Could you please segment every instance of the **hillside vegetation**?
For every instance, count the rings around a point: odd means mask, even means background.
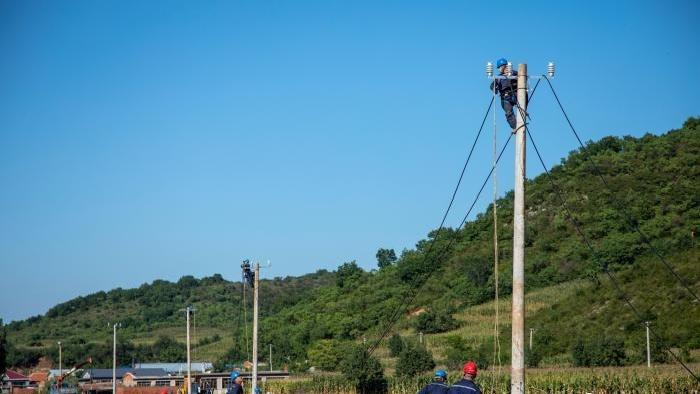
[[[573,229],[545,174],[526,182],[526,275],[529,294],[547,294],[527,318],[527,325],[537,330],[538,361],[573,363],[573,348],[590,348],[599,337],[622,343],[626,364],[638,359],[639,339],[645,329],[601,274],[603,266],[615,272],[629,297],[672,348],[700,349],[700,306],[675,280],[634,230],[637,225],[696,293],[700,293],[700,271],[696,238],[700,220],[700,119],[690,118],[682,127],[659,136],[605,138],[573,152],[550,171],[554,180],[563,189],[567,204],[596,251],[590,252]],[[487,305],[478,319],[468,318],[478,305],[491,301],[495,293],[491,207],[461,228],[433,232],[395,260],[383,258],[381,268],[367,273],[351,261],[340,266],[335,273],[322,272],[280,283],[266,283],[267,302],[261,324],[261,344],[273,344],[276,356],[296,370],[322,364],[327,369],[336,369],[349,344],[376,339],[398,307],[403,313],[392,331],[413,337],[419,330],[431,334],[428,343],[438,363],[449,363],[449,347],[477,353],[482,360],[493,359],[492,328]],[[59,305],[45,315],[9,325],[8,338],[18,348],[29,346],[39,352],[48,352],[54,339],[69,337],[77,343],[104,343],[109,333],[102,327],[108,316],[116,316],[128,323],[123,335],[142,343],[142,348],[124,349],[123,358],[130,361],[129,352],[140,352],[156,339],[154,334],[183,326],[180,308],[189,303],[198,307],[198,324],[223,341],[206,354],[219,358],[222,366],[245,358],[243,337],[234,323],[240,316],[240,285],[215,277],[198,280],[187,276],[175,284],[159,281],[138,289],[99,293]],[[497,201],[500,258],[499,289],[506,298],[511,286],[510,260],[512,247],[512,192]],[[501,334],[503,363],[509,354],[508,306],[503,303]],[[383,346],[377,352],[389,368],[394,363]],[[596,173],[598,168],[610,188],[604,186]]]

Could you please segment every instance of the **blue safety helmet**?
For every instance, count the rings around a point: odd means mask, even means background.
[[[445,379],[447,378],[447,372],[444,370],[437,370],[434,375],[436,378],[440,378]]]
[[[234,371],[230,374],[230,380],[232,381],[239,377],[239,373],[240,372]]]
[[[503,58],[499,58],[496,63],[496,67],[499,68],[502,66],[507,65],[508,63],[507,59]]]

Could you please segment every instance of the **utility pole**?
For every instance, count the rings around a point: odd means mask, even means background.
[[[270,351],[269,364],[270,368],[270,372],[274,371],[273,370],[272,363],[272,344],[270,344],[269,347]]]
[[[515,151],[514,219],[513,262],[512,297],[512,338],[511,361],[511,393],[518,394],[523,394],[525,385],[524,356],[524,319],[525,315],[524,292],[524,256],[525,234],[525,190],[524,185],[526,174],[526,132],[525,125],[526,119],[522,117],[527,113],[527,64],[520,64],[518,68],[517,85],[517,96],[520,109],[516,111],[517,126],[515,136],[516,140]]]
[[[191,307],[187,305],[186,310],[186,326],[187,324],[186,333],[187,359],[187,384],[186,393],[189,394],[191,393],[192,384],[191,377],[191,368],[190,345],[190,317]]]
[[[650,322],[646,320],[645,324],[646,328],[646,343],[647,363],[647,368],[651,368],[650,348],[650,344],[649,327]]]
[[[529,345],[529,349],[531,352],[532,348],[533,340],[533,336],[534,328],[530,328]]]
[[[58,341],[59,355],[59,376],[62,376],[62,348],[61,343],[62,342]],[[60,388],[59,389],[60,391]]]
[[[113,394],[116,394],[116,366],[117,362],[116,355],[116,346],[117,348],[116,335],[117,327],[122,325],[120,324],[122,323],[117,323],[113,324],[113,375],[112,386],[112,390]]]
[[[253,333],[253,361],[252,384],[252,393],[254,393],[257,387],[258,367],[258,325],[259,303],[259,281],[260,267],[259,263],[255,263],[254,280],[254,310]]]
[[[423,331],[419,332],[419,343],[422,344],[423,344],[423,332],[421,332]]]

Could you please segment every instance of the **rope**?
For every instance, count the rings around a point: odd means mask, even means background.
[[[586,158],[592,165],[595,173],[601,180],[603,184],[610,192],[612,201],[618,210],[623,213],[629,225],[640,235],[642,240],[649,248],[653,254],[657,256],[667,269],[684,288],[700,303],[700,297],[691,289],[659,251],[651,243],[646,234],[642,232],[637,223],[631,215],[620,202],[614,199],[614,193],[600,171],[598,166],[587,153]],[[547,82],[569,126],[576,138],[581,148],[582,152],[585,152],[585,147],[578,133],[575,129],[562,105],[560,100],[549,79],[543,75],[543,77]]]
[[[562,196],[562,191],[554,181],[540,153],[529,129],[526,126],[526,131],[549,181],[559,200],[565,210],[567,218],[575,228],[577,232],[582,238],[585,244],[592,253],[592,256],[597,256],[596,250],[593,247],[588,238],[583,232],[580,226],[574,218],[565,200]],[[615,289],[639,320],[640,323],[645,320],[641,313],[631,302],[629,298],[625,293],[616,278],[605,264],[599,264],[609,278]],[[696,380],[700,381],[700,379],[666,344],[658,334],[649,326],[650,331],[655,338],[669,354],[689,372]]]

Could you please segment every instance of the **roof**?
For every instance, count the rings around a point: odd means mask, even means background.
[[[179,373],[183,373],[187,371],[187,362],[182,362],[180,363],[136,363],[135,366],[137,368],[158,368],[163,369],[167,372],[172,374]],[[191,367],[193,372],[205,372],[213,370],[213,364],[209,362],[192,362]]]
[[[162,368],[136,368],[129,371],[124,374],[130,374],[137,378],[146,377],[166,377],[170,375]]]
[[[86,369],[82,379],[90,380],[91,379],[112,379],[113,371],[112,369]],[[133,370],[133,368],[125,367],[116,368],[116,375],[118,379],[124,376],[124,374]]]
[[[29,378],[28,377],[19,373],[18,372],[7,369],[5,373],[7,380],[13,381],[22,380],[27,380],[28,382]]]
[[[39,383],[47,381],[49,376],[49,372],[34,372],[29,375],[29,380],[32,382],[39,382]]]

